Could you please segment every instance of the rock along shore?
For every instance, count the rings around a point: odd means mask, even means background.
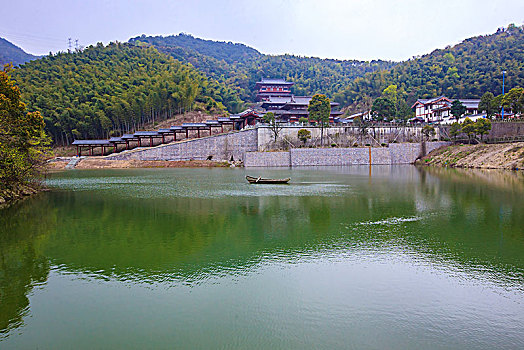
[[[0,189],[0,209],[5,206],[7,206],[18,200],[35,194],[45,189],[38,185],[25,185],[27,184],[21,185],[22,184],[5,189]]]

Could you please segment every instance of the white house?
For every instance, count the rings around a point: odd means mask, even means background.
[[[451,105],[453,100],[443,96],[432,98],[433,99],[420,99],[415,102],[412,107],[415,111],[416,118],[421,119],[428,123],[438,123],[451,121],[455,118],[451,115]],[[481,99],[459,99],[466,108],[465,115],[478,115],[478,106]]]

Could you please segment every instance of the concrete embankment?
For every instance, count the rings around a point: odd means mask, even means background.
[[[517,142],[513,143],[493,144],[463,145],[455,145],[442,147],[430,153],[418,162],[420,164],[435,166],[463,168],[505,169],[520,170],[524,170],[524,142]]]
[[[309,166],[336,166],[365,165],[369,164],[376,165],[412,164],[425,153],[445,145],[449,145],[449,142],[427,142],[425,145],[425,151],[420,143],[398,143],[391,144],[387,147],[362,147],[340,148],[300,148],[277,152],[246,152],[244,163],[245,167],[286,167]]]

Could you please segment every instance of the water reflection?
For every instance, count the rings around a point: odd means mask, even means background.
[[[35,285],[45,282],[49,273],[70,274],[94,281],[115,281],[131,287],[137,284],[197,286],[224,276],[248,276],[268,267],[343,261],[353,266],[380,264],[391,267],[400,262],[412,266],[419,266],[451,276],[469,279],[485,286],[493,284],[521,294],[524,277],[524,218],[523,180],[520,175],[406,167],[373,167],[371,179],[367,167],[350,168],[263,170],[261,176],[292,177],[293,183],[288,186],[253,186],[244,182],[245,171],[237,169],[186,169],[67,172],[55,175],[49,184],[57,189],[0,212],[0,328],[4,334],[21,325],[28,310],[28,297]],[[420,281],[412,281],[414,290]]]
[[[0,338],[11,330],[22,325],[24,316],[29,313],[29,304],[28,295],[36,285],[45,283],[49,272],[49,263],[47,258],[43,256],[40,247],[51,231],[56,229],[56,217],[54,213],[54,208],[50,207],[46,201],[41,198],[35,198],[34,200],[26,201],[2,210],[0,217]]]

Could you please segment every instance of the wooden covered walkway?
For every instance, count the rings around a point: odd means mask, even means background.
[[[125,134],[119,137],[112,137],[107,140],[74,140],[72,144],[76,146],[77,156],[82,156],[82,151],[87,151],[89,156],[100,155],[105,155],[111,153],[115,153],[139,147],[152,147],[158,145],[189,139],[199,138],[205,136],[210,136],[214,134],[212,129],[220,129],[219,133],[224,133],[225,129],[224,126],[231,125],[230,130],[225,132],[235,130],[239,130],[249,125],[254,125],[263,118],[253,110],[248,110],[238,114],[227,117],[220,117],[215,120],[209,120],[203,123],[184,123],[178,126],[172,126],[169,128],[163,128],[156,131],[138,131],[132,134]]]

